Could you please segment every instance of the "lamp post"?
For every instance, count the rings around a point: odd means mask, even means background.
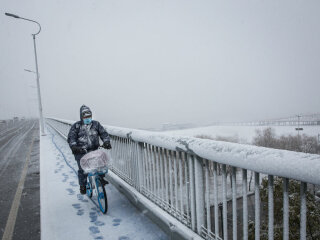
[[[45,136],[44,123],[42,109],[41,97],[40,90],[40,86],[39,77],[40,79],[38,68],[37,54],[36,47],[36,35],[38,35],[40,33],[41,29],[41,25],[37,22],[33,20],[17,16],[17,15],[9,13],[5,13],[5,15],[11,17],[28,21],[35,23],[39,26],[39,30],[37,33],[33,34],[32,33],[33,38],[34,48],[35,59],[36,69],[37,90],[38,90],[38,103],[39,107],[40,123],[41,135]],[[29,71],[28,70],[24,69],[27,71]],[[33,71],[31,71],[29,70],[31,72]]]

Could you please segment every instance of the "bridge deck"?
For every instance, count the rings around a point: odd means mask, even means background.
[[[133,206],[115,187],[110,184],[106,186],[109,205],[109,209],[107,214],[103,215],[92,201],[86,196],[79,194],[79,188],[76,173],[77,165],[71,152],[65,140],[58,135],[51,129],[47,129],[47,136],[41,136],[40,147],[41,197],[41,235],[42,239],[106,239],[114,240],[137,239],[168,239],[168,236],[156,225]]]

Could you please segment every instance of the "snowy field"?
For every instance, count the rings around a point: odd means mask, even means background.
[[[108,197],[109,209],[106,215],[102,214],[95,204],[85,195],[80,195],[77,176],[75,172],[77,165],[66,141],[58,135],[51,128],[47,130],[47,136],[41,136],[40,146],[41,190],[41,238],[46,240],[63,239],[75,239],[79,240],[96,239],[121,240],[166,239],[169,237],[156,225],[133,206],[112,184],[106,185],[106,189]]]
[[[208,127],[177,130],[164,132],[166,133],[173,134],[177,136],[189,136],[193,137],[195,136],[204,135],[209,136],[213,138],[220,137],[229,137],[238,138],[240,143],[251,143],[256,133],[255,131],[258,129],[262,130],[268,128],[267,126],[212,126]],[[275,131],[276,135],[296,135],[297,131],[295,130],[296,126],[271,126]],[[304,131],[300,131],[300,134],[306,134],[306,135],[318,137],[318,134],[320,134],[320,126],[302,126]]]

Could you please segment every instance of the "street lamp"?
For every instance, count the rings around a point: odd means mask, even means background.
[[[36,35],[38,35],[40,33],[41,29],[41,25],[37,22],[33,20],[20,17],[14,14],[9,13],[5,13],[5,15],[11,17],[28,21],[35,23],[39,26],[39,29],[37,33],[33,34],[32,33],[33,38],[34,48],[35,57],[36,71],[36,77],[37,75],[36,81],[37,79],[38,97],[39,108],[40,122],[41,134],[45,136],[44,123],[42,109],[41,97],[40,90],[40,85],[39,80],[40,76],[39,75],[37,58],[36,45]],[[27,69],[24,70],[28,71]],[[33,71],[28,70],[31,72]]]

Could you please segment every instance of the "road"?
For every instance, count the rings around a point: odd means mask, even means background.
[[[1,129],[0,134],[0,188],[1,192],[0,197],[0,239],[40,239],[40,200],[39,165],[39,132],[38,121],[34,120],[24,120],[14,124],[7,129]]]

